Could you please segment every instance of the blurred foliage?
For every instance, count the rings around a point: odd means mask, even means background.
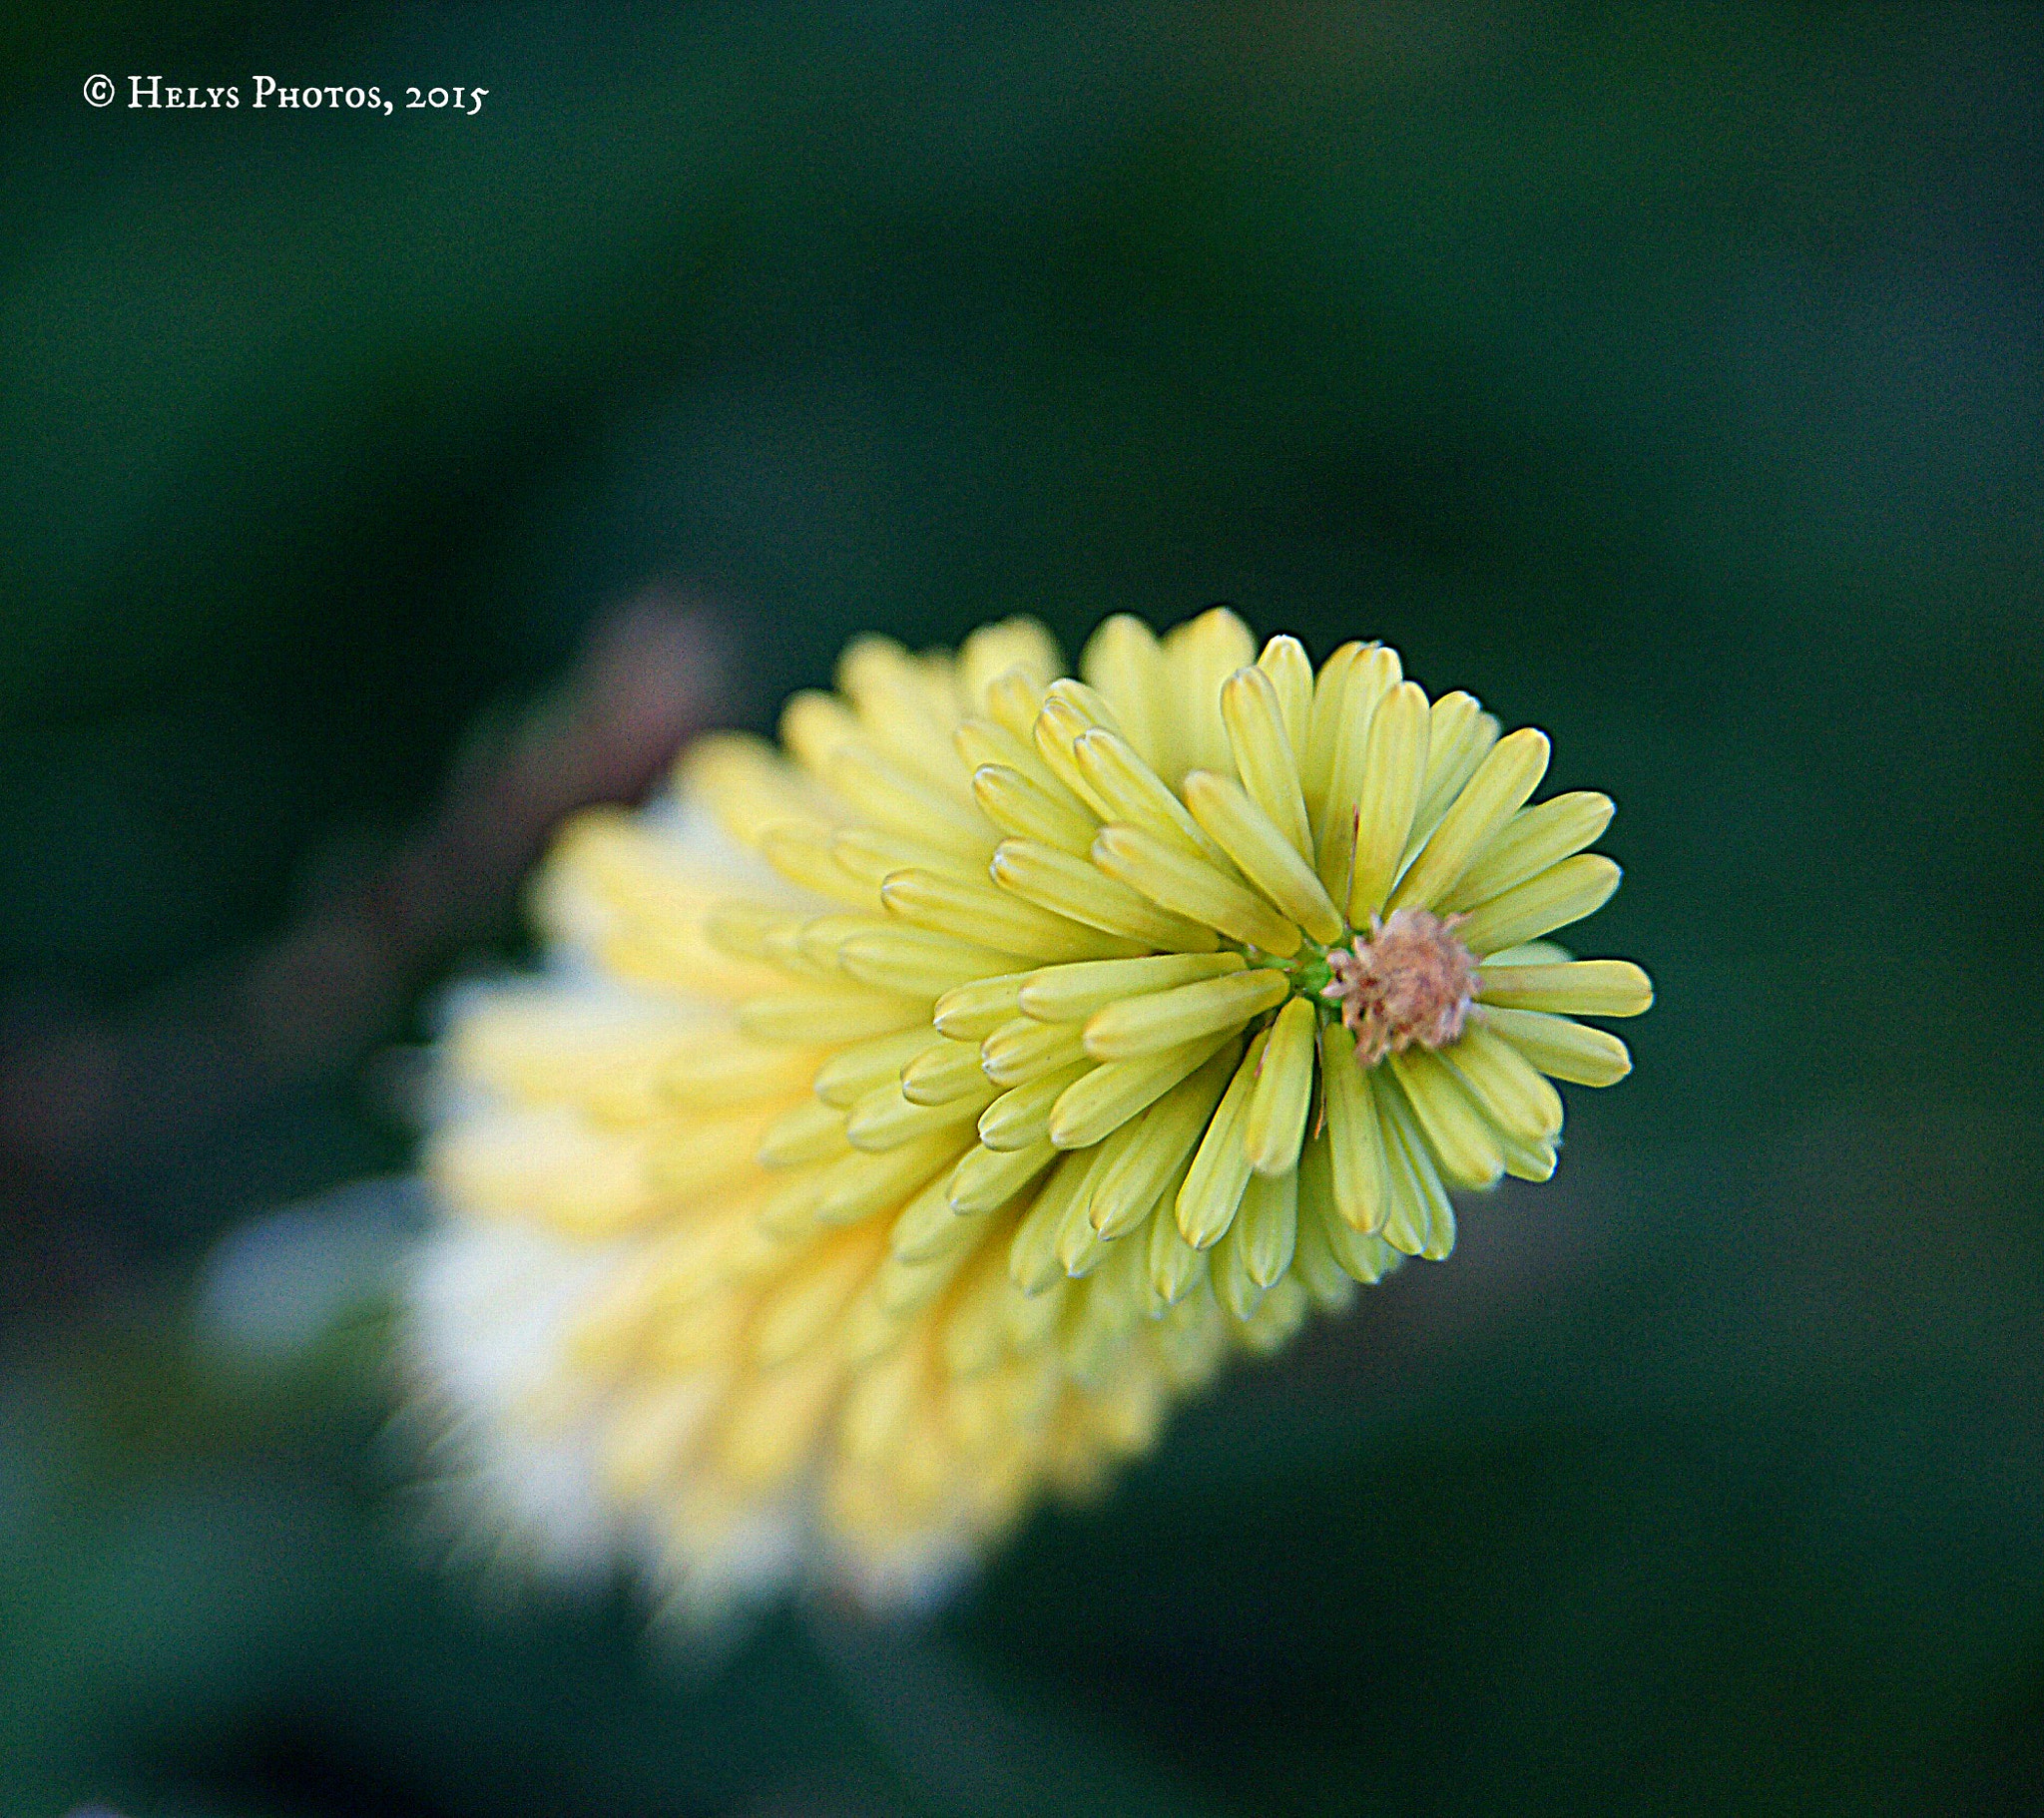
[[[1244,1373],[1100,1507],[1043,1518],[934,1634],[788,1612],[693,1668],[644,1643],[630,1597],[488,1613],[417,1565],[379,1430],[381,1382],[354,1352],[225,1377],[193,1360],[180,1304],[195,1256],[229,1222],[404,1157],[405,1132],[353,1066],[100,1154],[7,1163],[19,1304],[0,1413],[0,1807],[47,1813],[92,1796],[137,1812],[2021,1811],[2044,1775],[2044,1264],[2039,1016],[2018,947],[2044,856],[2038,16],[2027,9],[460,7],[120,4],[25,13],[0,52],[0,1036],[16,1047],[178,1004],[429,817],[463,746],[558,675],[600,613],[651,580],[719,605],[736,659],[730,717],[759,724],[857,628],[944,642],[993,613],[1039,611],[1072,647],[1110,609],[1170,620],[1226,597],[1262,628],[1394,641],[1414,674],[1555,734],[1554,786],[1609,788],[1628,882],[1593,938],[1657,973],[1632,1082],[1575,1112],[1557,1184],[1471,1208],[1454,1262],[1400,1277],[1285,1364]],[[185,80],[485,84],[478,116],[91,111],[78,92],[94,70]]]

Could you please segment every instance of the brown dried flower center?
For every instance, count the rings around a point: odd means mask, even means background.
[[[1401,908],[1384,921],[1372,916],[1370,936],[1356,935],[1352,946],[1329,949],[1327,960],[1332,976],[1320,995],[1340,1004],[1343,1024],[1356,1035],[1356,1062],[1366,1067],[1413,1045],[1435,1050],[1455,1042],[1462,1033],[1477,983],[1478,961],[1453,933],[1463,916],[1438,917],[1423,909]]]

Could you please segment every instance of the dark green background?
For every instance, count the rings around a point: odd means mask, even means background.
[[[90,1797],[139,1813],[2024,1812],[2044,1779],[2044,1299],[2036,921],[2044,776],[2040,34],[2033,10],[1345,7],[256,7],[39,8],[0,49],[0,1077],[8,1328],[0,1386],[0,1809],[53,1814]],[[189,1343],[192,1271],[234,1222],[406,1158],[389,1052],[418,1038],[433,979],[516,949],[503,901],[478,901],[384,1010],[269,1091],[215,1093],[207,994],[433,813],[453,766],[555,683],[596,616],[651,580],[716,604],[733,654],[726,716],[758,724],[856,628],[947,642],[989,615],[1037,611],[1073,646],[1111,609],[1168,621],[1227,597],[1261,630],[1389,639],[1416,677],[1554,734],[1553,785],[1608,788],[1628,884],[1582,944],[1645,961],[1661,987],[1623,1088],[1574,1098],[1558,1180],[1468,1205],[1452,1262],[1411,1268],[1278,1364],[1242,1368],[1102,1504],[1039,1518],[934,1629],[865,1628],[832,1611],[776,1613],[711,1663],[648,1642],[634,1598],[493,1608],[420,1565],[367,1328],[264,1371],[210,1365]],[[480,117],[254,113],[251,74],[290,81],[487,85]],[[32,1063],[83,1030],[125,1047],[84,1141],[49,1136],[70,1103]],[[79,89],[93,71],[246,86],[239,113],[94,112]]]

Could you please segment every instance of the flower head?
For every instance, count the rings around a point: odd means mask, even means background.
[[[1388,1053],[1402,1051],[1416,1043],[1430,1051],[1448,1047],[1461,1038],[1480,978],[1478,962],[1454,932],[1462,916],[1439,917],[1424,909],[1408,907],[1394,910],[1388,922],[1373,913],[1368,935],[1356,934],[1351,948],[1332,947],[1326,957],[1332,976],[1320,995],[1339,1004],[1342,1025],[1357,1037],[1355,1055],[1358,1065],[1373,1068]]]
[[[1315,670],[1292,638],[1256,647],[1236,616],[1219,608],[1159,638],[1127,616],[1103,624],[1072,681],[1033,623],[987,626],[950,657],[862,639],[843,655],[835,693],[798,693],[782,714],[780,749],[735,735],[700,741],[653,810],[587,816],[564,837],[539,886],[556,964],[538,983],[487,989],[459,1008],[444,1050],[450,1102],[429,1161],[446,1213],[415,1274],[410,1331],[421,1380],[465,1437],[469,1479],[511,1535],[573,1558],[642,1557],[695,1608],[809,1573],[883,1602],[930,1593],[1048,1490],[1080,1491],[1154,1439],[1166,1410],[1236,1350],[1267,1351],[1409,1256],[1445,1257],[1455,1234],[1449,1190],[1553,1172],[1563,1119],[1552,1079],[1607,1086],[1631,1066],[1621,1042],[1572,1018],[1641,1012],[1652,988],[1626,961],[1575,961],[1542,938],[1596,910],[1618,884],[1617,866],[1585,851],[1611,818],[1608,798],[1578,792],[1530,803],[1548,762],[1544,735],[1500,728],[1466,692],[1429,700],[1386,647],[1346,644]]]

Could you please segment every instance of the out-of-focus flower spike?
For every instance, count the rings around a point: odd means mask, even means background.
[[[1564,1109],[1550,1079],[1609,1085],[1631,1066],[1624,1044],[1570,1016],[1637,1014],[1653,987],[1626,961],[1580,961],[1541,936],[1595,910],[1618,880],[1611,861],[1587,854],[1611,807],[1588,792],[1524,806],[1545,760],[1539,733],[1506,738],[1466,693],[1429,702],[1384,647],[1343,646],[1315,676],[1296,642],[1274,638],[1256,663],[1242,622],[1220,610],[1157,640],[1133,619],[1110,622],[1086,650],[1087,683],[1063,679],[1042,629],[1017,620],[974,634],[956,660],[869,638],[845,653],[838,693],[797,696],[782,715],[786,756],[743,735],[705,739],[676,767],[677,797],[652,813],[580,816],[535,892],[547,936],[570,960],[533,985],[473,993],[442,1050],[451,1110],[429,1152],[445,1218],[428,1244],[406,1317],[415,1370],[509,1520],[542,1505],[642,1565],[689,1611],[707,1614],[804,1573],[876,1601],[927,1599],[1043,1493],[1091,1488],[1233,1353],[1264,1353],[1411,1255],[1446,1256],[1456,1221],[1444,1184],[1552,1174]]]

